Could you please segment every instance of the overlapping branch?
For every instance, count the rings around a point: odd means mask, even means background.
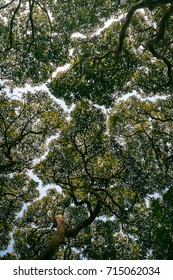
[[[171,0],[169,1],[165,0],[152,0],[154,1],[143,0],[133,5],[130,9],[126,16],[125,22],[124,23],[121,28],[121,32],[120,30],[118,45],[115,48],[115,52],[116,56],[120,55],[123,49],[124,43],[124,41],[127,35],[127,31],[131,22],[133,16],[137,10],[144,8],[148,8],[152,10],[157,7],[167,4],[171,4],[166,10],[161,19],[159,23],[158,30],[153,38],[147,42],[147,45],[149,50],[152,54],[152,55],[158,59],[163,61],[167,68],[168,76],[168,83],[165,85],[168,85],[172,83],[172,65],[170,61],[162,54],[158,53],[155,48],[156,46],[164,37],[166,29],[166,25],[168,21],[168,20],[173,12],[173,1]]]
[[[97,196],[97,202],[94,211],[90,212],[90,213],[89,217],[76,225],[75,227],[70,229],[66,228],[64,218],[62,214],[58,214],[56,218],[57,227],[57,231],[54,236],[52,240],[44,252],[39,256],[35,257],[35,259],[46,260],[46,259],[50,259],[56,254],[58,250],[60,245],[66,243],[66,238],[69,239],[70,237],[74,237],[77,236],[80,231],[91,224],[93,222],[100,212],[102,206],[102,202],[98,194]]]
[[[34,0],[30,0],[26,1],[28,2],[29,11],[27,21],[26,19],[25,29],[22,33],[26,34],[28,29],[28,25],[30,22],[31,32],[31,39],[29,43],[29,47],[27,53],[27,55],[29,51],[31,47],[31,46],[35,41],[36,40],[35,36],[36,32],[36,24],[35,24],[33,15],[35,6],[38,6],[46,16],[47,17],[51,32],[52,30],[52,28],[51,19],[49,15],[48,10],[39,3],[38,1]],[[15,7],[10,20],[9,25],[9,44],[5,49],[1,50],[0,51],[0,52],[4,53],[10,51],[14,46],[14,33],[15,21],[20,10],[22,5],[22,0],[19,0],[16,7]],[[0,11],[2,11],[9,7],[16,1],[14,0],[13,0],[8,3],[1,6],[0,7]],[[22,43],[18,43],[18,45],[20,44]]]

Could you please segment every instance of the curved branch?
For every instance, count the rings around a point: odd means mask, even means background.
[[[19,0],[18,5],[15,10],[11,18],[10,27],[9,37],[10,43],[9,47],[4,51],[9,51],[13,46],[13,32],[14,20],[18,11],[20,8],[22,0]]]
[[[48,19],[50,27],[51,33],[53,28],[52,26],[51,19],[49,15],[48,10],[46,10],[46,8],[42,6],[39,2],[35,0],[35,2],[43,11],[46,15]]]
[[[127,30],[130,24],[131,20],[133,16],[136,11],[142,8],[145,8],[146,6],[146,5],[145,1],[141,1],[137,3],[132,6],[126,16],[125,22],[124,23],[122,27],[120,32],[118,45],[115,50],[115,52],[117,56],[120,55],[121,52],[123,48],[124,41],[126,37],[127,33]]]
[[[62,214],[56,216],[57,230],[57,231],[52,240],[46,249],[41,255],[36,257],[35,259],[43,260],[47,260],[52,258],[57,251],[60,245],[64,243],[65,231],[65,224],[64,219],[62,215]]]
[[[126,16],[126,18],[124,24],[123,24],[120,32],[118,45],[115,49],[115,52],[117,56],[121,53],[123,48],[124,42],[125,39],[127,34],[127,30],[129,26],[133,16],[136,11],[143,8],[148,8],[151,10],[159,6],[161,6],[167,4],[172,4],[173,2],[173,1],[169,0],[152,0],[154,1],[148,0],[143,0],[133,5],[130,9]]]
[[[68,238],[77,236],[80,231],[91,224],[95,219],[98,215],[99,214],[102,207],[102,201],[99,196],[100,195],[95,195],[97,198],[97,203],[95,207],[94,211],[90,212],[90,216],[85,220],[80,223],[75,227],[72,229],[67,229],[65,233],[65,237],[67,237]]]
[[[0,7],[0,10],[4,9],[13,3],[15,0],[12,0],[8,3],[7,3],[4,5]]]
[[[166,65],[168,70],[168,76],[169,80],[167,84],[169,85],[172,81],[172,65],[169,61],[164,55],[160,54],[155,50],[154,45],[155,45],[160,42],[163,38],[165,34],[166,26],[168,20],[173,12],[173,5],[171,5],[166,11],[161,19],[159,23],[158,30],[158,31],[154,38],[150,39],[147,44],[149,50],[152,54],[152,55],[158,59],[162,60]]]
[[[39,256],[35,257],[35,259],[43,260],[47,260],[52,258],[58,250],[58,249],[60,245],[65,243],[65,237],[68,238],[77,236],[80,231],[91,224],[93,222],[100,212],[102,205],[102,201],[99,196],[100,195],[95,195],[96,199],[97,197],[97,202],[95,208],[96,209],[92,212],[90,212],[90,216],[85,220],[81,222],[72,229],[69,229],[65,228],[65,224],[64,219],[62,215],[57,215],[56,219],[57,225],[57,231],[52,240],[44,252]]]
[[[154,117],[152,114],[152,112],[144,111],[145,112],[141,112],[143,113],[141,114],[148,115],[151,119],[159,121],[164,123],[165,122],[173,121],[173,118],[167,118],[163,119],[158,117]]]
[[[34,23],[33,16],[32,17],[34,6],[35,0],[33,0],[31,3],[31,0],[29,0],[29,20],[31,24],[32,34],[32,39],[33,43],[35,40],[35,27]]]
[[[75,205],[78,206],[80,206],[86,204],[88,209],[90,213],[92,213],[92,209],[90,201],[89,201],[86,199],[78,201],[77,198],[73,192],[74,191],[71,191],[70,196],[73,200]]]

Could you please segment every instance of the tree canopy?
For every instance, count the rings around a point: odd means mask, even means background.
[[[172,168],[173,156],[173,74],[172,70],[173,56],[173,1],[161,0],[122,1],[118,0],[60,1],[48,0],[44,1],[30,0],[7,0],[0,3],[0,31],[1,37],[0,60],[1,73],[0,80],[0,189],[0,247],[2,251],[7,249],[12,238],[14,245],[0,259],[173,259],[173,209],[172,190],[173,172]],[[13,91],[15,87],[24,87],[28,83],[30,87],[47,84],[48,92],[42,90],[15,95]],[[47,193],[43,196],[38,185],[38,180],[43,188],[49,186]],[[68,108],[68,112],[58,104],[59,100],[64,101]],[[58,71],[59,67],[69,64],[63,71]],[[132,95],[126,99],[126,94]]]

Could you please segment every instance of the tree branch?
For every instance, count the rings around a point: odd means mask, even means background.
[[[56,216],[57,230],[57,231],[52,240],[46,249],[41,255],[36,257],[35,259],[43,260],[47,260],[52,258],[57,251],[60,245],[64,243],[65,231],[65,224],[64,219],[62,215],[62,214]]]
[[[33,43],[35,40],[35,27],[33,17],[33,12],[35,0],[33,0],[31,3],[31,0],[29,0],[29,20],[31,24],[32,34],[32,39]]]
[[[97,197],[97,202],[95,208],[91,213],[90,211],[90,216],[88,218],[77,225],[72,229],[67,229],[65,233],[65,236],[68,238],[77,236],[78,233],[83,229],[88,226],[93,222],[100,212],[102,205],[102,200],[99,195],[97,195],[95,194],[96,199]]]
[[[4,51],[9,51],[13,46],[13,32],[14,20],[16,16],[16,15],[18,12],[18,11],[20,8],[22,0],[19,0],[18,5],[15,10],[12,16],[10,24],[10,28],[9,37],[10,43],[9,47]]]
[[[119,37],[119,41],[118,45],[115,49],[115,52],[118,57],[122,51],[125,39],[127,34],[127,30],[129,26],[133,16],[136,11],[143,8],[148,8],[151,10],[159,6],[161,6],[167,4],[173,4],[173,0],[159,0],[152,0],[154,1],[148,0],[143,0],[133,5],[130,9],[126,16],[125,22],[121,28],[120,34]]]
[[[141,1],[137,3],[132,6],[126,16],[125,22],[124,23],[122,27],[121,26],[121,30],[119,36],[119,40],[118,45],[115,50],[116,55],[119,56],[122,51],[124,42],[125,39],[127,34],[127,30],[130,24],[131,20],[133,16],[136,11],[142,8],[145,8],[146,6],[146,5],[145,1]]]
[[[6,5],[0,6],[0,10],[4,9],[10,5],[15,1],[17,0],[11,0],[10,2],[5,4]]]
[[[101,200],[99,195],[95,195],[96,199],[97,197],[97,202],[95,208],[96,209],[92,212],[90,212],[90,216],[88,218],[77,225],[73,229],[69,229],[65,228],[65,224],[64,219],[62,215],[57,215],[56,219],[57,225],[57,231],[52,240],[44,252],[39,256],[35,257],[35,259],[43,260],[47,260],[52,258],[58,250],[58,249],[60,245],[65,243],[65,237],[67,237],[68,238],[77,236],[80,231],[91,224],[95,219],[98,215],[101,209],[102,205],[102,200]]]
[[[173,5],[171,5],[166,11],[161,19],[159,23],[157,35],[156,33],[155,37],[148,41],[147,45],[149,50],[152,54],[152,55],[158,59],[162,60],[166,65],[167,66],[168,76],[169,80],[167,84],[170,85],[168,84],[172,83],[172,65],[169,61],[164,55],[160,54],[155,50],[154,45],[155,45],[160,42],[163,38],[165,34],[166,26],[168,20],[173,12]]]

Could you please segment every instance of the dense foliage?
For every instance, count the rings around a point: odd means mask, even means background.
[[[1,37],[0,60],[1,73],[0,80],[0,216],[0,249],[6,253],[0,259],[173,259],[173,172],[172,168],[173,158],[173,76],[172,71],[173,45],[173,1],[164,0],[98,1],[94,0],[84,1],[65,1],[9,0],[0,2],[0,31]],[[12,93],[15,86],[34,85],[47,84],[49,92],[37,91],[20,94]],[[68,107],[72,106],[68,112],[61,108],[56,98],[63,100]],[[44,196],[38,182],[44,187],[50,187]],[[64,71],[58,72],[57,67],[68,64]],[[8,247],[12,238],[14,244],[12,249]],[[128,93],[134,94],[130,97],[123,98]]]

